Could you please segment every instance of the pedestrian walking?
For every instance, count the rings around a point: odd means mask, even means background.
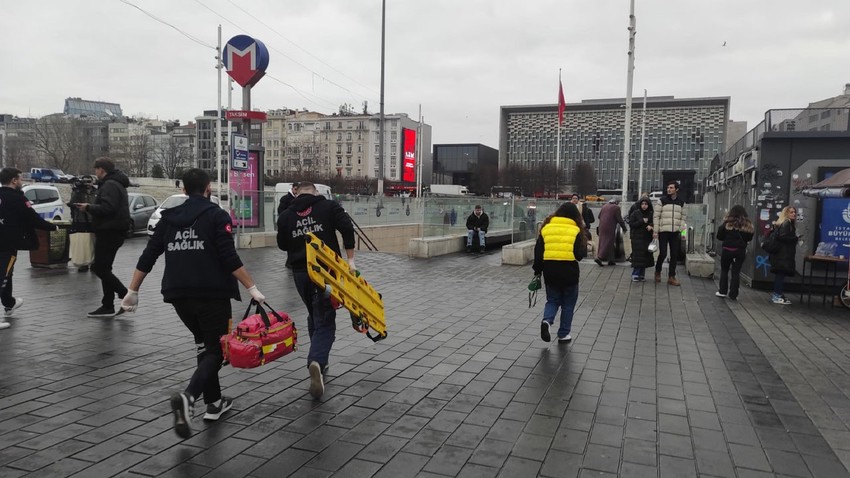
[[[629,219],[630,238],[632,250],[631,257],[631,263],[633,268],[632,277],[632,282],[641,282],[645,281],[645,268],[654,266],[654,258],[653,254],[649,249],[653,234],[653,212],[651,201],[647,198],[643,198],[637,203],[638,207],[630,214]]]
[[[622,217],[619,204],[620,200],[614,197],[599,211],[599,225],[598,229],[599,239],[599,244],[598,251],[594,260],[599,266],[603,266],[607,260],[608,265],[616,265],[615,256],[616,227],[621,227],[624,233],[627,229],[626,224]]]
[[[297,194],[290,207],[279,216],[277,239],[278,247],[287,252],[289,268],[291,267],[296,288],[307,309],[308,334],[311,340],[307,360],[310,383],[309,393],[315,398],[320,398],[324,392],[323,376],[327,371],[330,352],[335,341],[336,319],[336,311],[327,296],[308,278],[306,255],[306,245],[304,237],[307,233],[313,233],[337,254],[341,255],[336,232],[341,234],[348,263],[351,270],[356,271],[354,256],[354,228],[350,217],[338,202],[318,194],[314,184],[310,182],[300,182]]]
[[[661,198],[654,208],[653,231],[653,238],[659,240],[659,252],[655,267],[655,282],[660,284],[663,264],[669,250],[670,254],[668,274],[668,285],[681,286],[676,276],[676,269],[681,247],[681,232],[685,226],[686,215],[684,209],[684,200],[678,196],[679,183],[672,181],[667,184],[666,190],[667,194]]]
[[[35,234],[35,229],[50,231],[58,230],[58,226],[47,221],[40,217],[22,192],[23,183],[21,171],[15,168],[8,167],[0,170],[0,266],[3,272],[2,281],[0,285],[0,300],[4,309],[4,314],[0,321],[0,329],[5,329],[11,326],[5,319],[13,316],[16,310],[23,305],[23,298],[13,296],[13,277],[14,267],[19,250],[31,250],[37,248],[37,238]]]
[[[787,277],[793,277],[796,273],[796,249],[799,238],[796,234],[796,224],[797,212],[795,207],[787,206],[781,210],[778,218],[774,223],[776,239],[780,246],[778,252],[769,254],[769,261],[774,278],[774,290],[771,300],[774,304],[788,305],[792,302],[784,296],[784,284]]]
[[[220,338],[228,333],[228,324],[231,317],[231,299],[240,300],[237,280],[245,287],[253,300],[262,303],[265,299],[241,261],[236,251],[232,234],[232,223],[229,214],[210,201],[210,176],[202,169],[190,169],[183,174],[184,191],[189,197],[183,204],[163,211],[162,216],[138,261],[127,293],[121,303],[123,309],[132,312],[138,308],[138,292],[146,276],[153,268],[159,256],[165,254],[165,266],[161,291],[165,302],[172,304],[178,316],[193,336],[197,353],[197,367],[184,391],[173,395],[170,400],[174,419],[174,430],[182,439],[191,436],[191,421],[194,403],[202,396],[206,405],[204,420],[216,421],[232,407],[233,399],[222,396],[218,375],[223,361]]]
[[[535,276],[543,276],[547,297],[541,324],[541,338],[546,342],[551,342],[551,328],[560,308],[560,323],[557,333],[558,344],[568,343],[572,340],[571,325],[578,296],[580,272],[579,261],[587,255],[587,243],[581,214],[575,204],[568,202],[561,205],[554,214],[546,218],[535,243],[533,269]]]
[[[743,206],[735,204],[729,211],[718,229],[716,236],[717,240],[721,242],[721,272],[718,291],[714,294],[719,297],[727,297],[732,300],[736,300],[739,292],[740,272],[745,259],[748,243],[753,239],[754,228]]]
[[[584,200],[581,200],[578,194],[572,194],[570,202],[577,206],[582,216],[584,224],[585,231],[588,241],[592,239],[592,235],[590,230],[591,224],[595,223],[595,218],[592,211],[589,207]]]
[[[98,186],[94,203],[76,203],[75,206],[80,210],[90,214],[95,235],[95,261],[91,268],[101,281],[103,294],[101,306],[87,315],[92,318],[110,318],[123,313],[123,309],[115,310],[114,305],[115,296],[123,298],[128,290],[112,272],[115,256],[122,245],[130,225],[130,217],[127,190],[129,183],[128,177],[116,168],[114,162],[106,157],[99,157],[94,164],[95,174],[98,179]]]

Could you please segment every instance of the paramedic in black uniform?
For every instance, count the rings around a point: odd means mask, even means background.
[[[314,184],[309,182],[300,182],[296,197],[291,204],[279,217],[277,240],[279,248],[288,254],[288,265],[292,269],[295,285],[308,311],[308,333],[311,340],[308,356],[308,369],[311,381],[309,392],[315,398],[321,397],[324,391],[323,375],[327,370],[329,354],[335,339],[336,312],[330,301],[318,287],[309,279],[307,271],[305,235],[309,232],[313,233],[337,254],[341,256],[336,231],[341,234],[350,270],[356,271],[354,259],[354,229],[350,217],[339,203],[318,194]]]
[[[244,286],[255,301],[262,303],[265,299],[242,263],[235,249],[230,215],[209,199],[211,193],[209,175],[201,169],[190,169],[183,176],[183,190],[189,197],[182,205],[165,210],[138,262],[122,304],[123,309],[133,313],[138,305],[138,290],[160,255],[165,254],[165,269],[162,282],[162,292],[165,302],[172,304],[178,316],[193,335],[196,344],[198,365],[185,391],[171,396],[175,432],[182,438],[189,437],[193,403],[203,395],[206,406],[205,420],[215,420],[232,407],[232,399],[222,396],[218,376],[223,360],[220,338],[227,333],[231,312],[231,299],[241,300],[236,280]]]
[[[0,330],[11,326],[4,318],[12,317],[15,310],[23,304],[23,299],[13,297],[13,285],[12,280],[13,270],[17,255],[18,249],[34,249],[36,239],[34,229],[40,229],[50,231],[58,230],[58,226],[46,221],[40,217],[22,192],[23,182],[20,170],[11,167],[0,170],[0,214],[0,267],[2,267],[2,284],[0,284],[0,297],[5,314],[0,319]]]

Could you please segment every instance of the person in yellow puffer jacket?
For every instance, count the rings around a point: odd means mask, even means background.
[[[580,271],[578,262],[586,256],[587,250],[585,227],[581,214],[576,205],[569,202],[560,206],[555,212],[545,220],[535,245],[533,269],[536,276],[543,275],[547,297],[541,324],[541,338],[546,342],[551,342],[551,327],[554,323],[556,313],[561,309],[560,324],[557,334],[559,344],[568,343],[572,340],[570,332],[575,306],[577,302]]]

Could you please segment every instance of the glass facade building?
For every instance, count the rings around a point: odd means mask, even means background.
[[[80,98],[66,98],[63,112],[66,116],[95,118],[100,119],[119,119],[123,118],[123,113],[119,104],[95,101],[84,100]]]
[[[681,99],[666,97],[647,97],[643,184],[638,185],[643,107],[643,98],[635,98],[632,107],[629,172],[629,190],[633,192],[662,191],[664,179],[680,173],[692,176],[697,201],[701,197],[700,185],[708,174],[711,159],[725,151],[726,129],[729,118],[730,97],[693,98]],[[625,99],[600,99],[567,105],[561,130],[560,170],[565,183],[570,183],[573,169],[580,162],[590,162],[596,172],[598,189],[619,189],[622,185],[625,111]],[[500,165],[515,164],[530,168],[546,163],[555,165],[557,153],[557,104],[548,105],[502,106],[500,118]]]
[[[431,184],[454,184],[467,186],[473,192],[480,194],[489,194],[491,187],[497,184],[499,164],[499,150],[477,143],[475,144],[436,144],[433,148],[433,171],[431,179]]]

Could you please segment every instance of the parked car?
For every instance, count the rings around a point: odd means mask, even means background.
[[[69,175],[67,175],[60,170],[56,169],[40,168],[31,168],[30,173],[30,179],[35,182],[68,182]]]
[[[38,214],[46,220],[61,221],[65,216],[65,206],[59,191],[55,186],[40,184],[31,184],[23,187],[22,191],[27,199],[29,200]]]
[[[141,232],[146,230],[149,221],[152,215],[158,208],[158,202],[153,196],[146,194],[132,192],[128,194],[128,200],[130,212],[131,222],[128,229],[128,238],[136,232]]]
[[[177,194],[170,196],[159,205],[150,217],[147,223],[147,235],[153,235],[156,226],[161,218],[162,210],[169,209],[178,206],[184,203],[189,197],[185,194]],[[210,200],[221,207],[221,205],[219,198],[213,195]]]

